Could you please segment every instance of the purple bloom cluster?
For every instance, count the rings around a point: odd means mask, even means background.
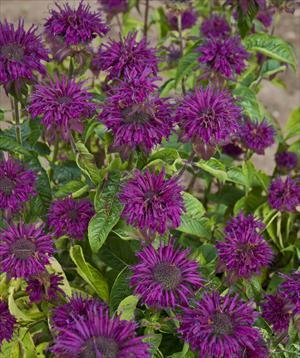
[[[74,9],[67,3],[63,4],[63,7],[56,3],[57,10],[51,9],[51,15],[47,20],[45,24],[45,30],[46,34],[50,39],[57,37],[62,38],[67,45],[73,45],[86,44],[92,41],[97,35],[101,37],[105,35],[108,31],[107,27],[102,21],[100,13],[96,12],[92,12],[89,4],[85,4],[82,0],[76,9]]]
[[[279,290],[294,306],[295,309],[297,313],[300,313],[300,271],[295,271],[295,272],[289,275],[282,275],[283,279],[284,277],[284,282],[280,285]]]
[[[242,45],[239,38],[240,37],[233,37],[224,38],[218,37],[210,37],[197,49],[201,54],[198,61],[205,64],[210,72],[215,73],[225,78],[233,80],[237,75],[241,74],[246,67],[245,61],[249,58],[249,54]]]
[[[52,204],[48,214],[48,224],[54,235],[58,237],[66,235],[73,239],[82,240],[87,230],[89,221],[94,214],[94,210],[92,205],[90,201],[86,199],[75,200],[70,197],[66,198],[57,200],[52,203]]]
[[[128,0],[99,0],[99,1],[103,10],[104,11],[111,16],[111,15],[115,15],[121,12],[125,12],[128,11],[128,5],[129,7]]]
[[[266,321],[272,325],[274,331],[278,333],[285,332],[288,330],[290,318],[291,318],[292,309],[291,304],[287,301],[285,296],[278,293],[274,295],[267,295],[262,305],[262,316]]]
[[[267,28],[271,26],[272,24],[273,18],[274,12],[275,14],[275,9],[273,8],[267,8],[259,10],[259,11],[257,15],[257,19]]]
[[[83,86],[83,82],[78,82],[74,79],[69,79],[65,76],[62,76],[60,80],[57,76],[54,80],[49,79],[48,83],[37,85],[31,97],[28,109],[33,118],[40,116],[42,117],[41,122],[46,128],[49,135],[52,136],[61,135],[64,140],[69,140],[72,130],[76,131],[80,133],[83,131],[83,120],[92,116],[95,111],[95,106],[91,101],[92,97]]]
[[[297,206],[300,205],[300,186],[298,182],[290,177],[288,177],[284,180],[278,177],[272,181],[268,191],[268,200],[271,207],[282,212],[291,212],[295,211]]]
[[[51,301],[59,299],[59,293],[63,296],[65,295],[63,290],[59,287],[62,283],[64,277],[54,274],[49,274],[45,271],[38,275],[30,277],[27,281],[26,291],[28,294],[31,302]]]
[[[93,61],[93,67],[96,69],[109,72],[109,78],[116,78],[121,79],[124,75],[125,69],[127,69],[129,73],[135,69],[138,73],[142,72],[147,67],[151,70],[154,75],[156,75],[158,71],[158,60],[155,49],[147,46],[146,38],[142,38],[140,41],[136,41],[137,33],[129,33],[126,38],[122,38],[118,41],[112,40],[105,44],[101,45]]]
[[[151,245],[145,247],[142,251],[137,253],[139,263],[132,267],[133,275],[131,279],[131,285],[134,289],[134,293],[141,298],[142,303],[152,307],[165,308],[169,307],[173,308],[178,305],[188,305],[189,299],[201,285],[201,279],[198,270],[198,264],[187,257],[191,250],[184,250],[174,247],[174,243],[171,241],[166,245],[161,244],[157,250]]]
[[[229,25],[225,19],[224,18],[217,15],[214,15],[210,18],[205,20],[202,24],[200,30],[204,36],[209,37],[218,38],[216,37],[224,38],[228,37],[231,31],[231,29]]]
[[[176,178],[165,179],[165,171],[163,170],[157,174],[148,170],[144,174],[140,171],[136,171],[134,177],[127,182],[120,195],[120,200],[124,207],[122,216],[129,224],[151,233],[156,232],[162,235],[169,229],[178,227],[180,224],[180,216],[184,209],[183,200],[181,194],[182,188],[178,183]]]
[[[38,227],[34,225],[26,225],[20,222],[19,224],[10,226],[4,229],[0,233],[0,267],[1,271],[6,272],[10,278],[16,278],[20,277],[27,278],[33,275],[36,275],[45,270],[45,265],[49,264],[49,256],[54,253],[53,243],[50,235],[45,234],[42,226]]]
[[[10,313],[6,302],[2,300],[0,300],[0,349],[1,347],[2,341],[5,340],[9,341],[12,337],[16,320]]]
[[[15,89],[20,90],[24,81],[33,80],[35,71],[44,74],[45,72],[45,68],[41,61],[48,61],[48,52],[43,46],[40,36],[36,34],[37,27],[32,26],[27,32],[24,28],[24,22],[20,20],[16,29],[13,23],[12,25],[6,21],[0,23],[0,84],[4,85],[6,90],[9,91],[11,85],[15,80]]]
[[[30,170],[25,169],[23,165],[11,158],[7,158],[9,159],[0,161],[0,209],[7,209],[14,213],[20,209],[25,202],[29,200],[32,196],[36,195],[35,185],[36,183],[36,176],[34,172]]]
[[[256,318],[256,314],[249,303],[245,303],[236,296],[232,297],[228,295],[221,297],[217,291],[209,294],[205,294],[201,300],[196,303],[196,307],[190,308],[183,308],[183,312],[179,320],[180,324],[179,332],[185,341],[189,343],[191,348],[199,351],[199,357],[219,357],[230,358],[238,356],[247,349],[254,350],[261,344],[262,339],[258,329],[254,328],[253,325]]]
[[[163,138],[168,138],[174,124],[174,119],[171,112],[171,107],[168,100],[164,98],[159,98],[156,93],[151,93],[155,88],[149,75],[151,70],[146,68],[141,72],[134,68],[130,71],[123,72],[129,77],[120,82],[120,86],[113,87],[112,95],[108,97],[102,108],[99,118],[114,135],[113,147],[133,150],[137,148],[147,153],[156,145],[161,143]]]
[[[274,127],[265,120],[261,122],[253,121],[248,118],[246,118],[243,123],[240,127],[239,131],[239,135],[241,140],[247,148],[253,151],[258,154],[264,154],[264,150],[269,147],[274,143],[275,139],[275,135],[276,133]]]
[[[287,151],[283,151],[276,153],[275,159],[277,167],[281,170],[288,171],[290,171],[297,167],[298,162],[298,158],[296,153]]]
[[[196,24],[197,20],[197,14],[195,10],[193,9],[187,9],[181,13],[181,29],[183,30],[191,28]],[[178,14],[175,12],[170,11],[167,15],[168,23],[171,29],[174,30],[178,31],[179,27],[179,21]]]
[[[150,357],[149,348],[148,344],[142,341],[143,337],[136,337],[136,332],[137,324],[131,321],[123,321],[118,317],[110,318],[108,309],[102,306],[97,307],[93,306],[86,307],[85,319],[81,319],[75,318],[71,326],[66,325],[58,332],[52,350],[55,354],[69,357],[73,356],[77,357],[80,351],[80,357],[118,357],[122,358],[131,357],[137,357],[146,358]]]
[[[234,133],[237,129],[241,118],[241,110],[236,104],[230,93],[226,91],[208,87],[205,89],[201,88],[193,94],[190,94],[185,97],[183,102],[177,110],[176,117],[183,134],[183,139],[195,142],[199,140],[211,144],[217,144],[228,139],[230,135]]]
[[[271,249],[259,232],[264,226],[259,220],[255,219],[252,215],[246,216],[242,213],[241,213],[231,221],[230,221],[225,230],[226,235],[224,241],[219,241],[216,245],[220,262],[220,267],[224,266],[229,275],[230,280],[241,277],[248,278],[255,274],[259,274],[262,268],[268,266],[272,260],[273,255]]]

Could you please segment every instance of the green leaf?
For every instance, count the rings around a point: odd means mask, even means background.
[[[88,283],[95,292],[100,298],[106,302],[108,302],[109,298],[109,294],[108,285],[103,275],[95,268],[87,262],[85,260],[81,246],[76,245],[71,247],[70,254],[71,259],[72,259],[76,266],[78,274],[82,277],[85,282]]]
[[[66,295],[70,297],[72,294],[72,290],[70,285],[62,268],[60,264],[54,257],[50,257],[49,260],[50,264],[48,265],[47,266],[48,271],[51,273],[55,273],[59,275],[63,278],[61,285],[60,285]]]
[[[218,179],[222,182],[225,182],[227,178],[227,174],[226,172],[225,165],[221,162],[214,158],[212,158],[207,161],[203,160],[202,160],[194,164]]]
[[[110,293],[110,309],[114,312],[116,311],[118,307],[122,300],[131,295],[131,291],[129,287],[129,279],[130,271],[128,267],[126,267],[128,266],[124,267],[122,271],[120,272],[115,280]]]
[[[78,151],[76,158],[76,160],[77,164],[82,171],[84,173],[88,176],[95,185],[98,185],[101,181],[102,177],[101,179],[100,171],[96,165],[94,158],[94,156],[92,155],[81,141],[77,141],[75,144]]]
[[[130,320],[134,319],[134,313],[138,302],[138,298],[132,294],[121,301],[118,307],[117,311],[120,316],[121,319],[124,320]]]
[[[187,234],[194,235],[198,237],[202,237],[207,239],[211,237],[211,232],[208,223],[208,219],[203,217],[204,218],[193,218],[188,215],[184,214],[181,217],[181,225],[176,229],[179,231]]]
[[[247,10],[248,11],[244,12],[240,5],[239,7],[238,5],[238,26],[240,34],[243,37],[247,34],[252,27],[253,20],[254,20],[256,16],[259,9],[259,7],[255,1],[247,1]]]
[[[248,187],[249,185],[248,179],[244,174],[242,168],[238,167],[231,167],[227,172],[228,177],[227,180],[233,182],[237,184],[240,184]]]
[[[30,156],[31,154],[28,150],[21,145],[17,143],[17,141],[13,138],[4,134],[3,132],[0,132],[0,150],[8,151],[12,153],[18,153]]]
[[[78,167],[75,161],[71,160],[67,160],[69,161],[64,161],[62,164],[53,166],[54,173],[53,178],[54,181],[59,183],[60,184],[64,184],[72,180],[80,180],[81,176],[81,171]]]
[[[56,199],[57,198],[60,198],[65,197],[71,194],[75,193],[80,190],[86,187],[87,191],[88,190],[88,186],[83,183],[82,181],[78,180],[73,180],[69,182],[68,182],[65,184],[59,187],[59,188],[55,194]]]
[[[157,12],[159,17],[158,24],[159,22],[160,32],[160,38],[164,38],[167,34],[169,30],[168,22],[167,17],[164,11],[163,7],[159,7],[157,10]]]
[[[201,218],[205,213],[205,209],[202,203],[196,198],[191,194],[186,192],[183,192],[182,197],[183,195],[185,210],[185,215],[189,216],[191,218]]]
[[[112,229],[116,225],[119,220],[122,209],[122,206],[117,196],[119,189],[120,182],[119,179],[119,175],[111,175],[108,180],[103,187],[98,187],[97,192],[95,198],[95,206],[96,214],[91,220],[89,224],[88,231],[88,236],[91,248],[93,252],[97,252],[101,248]]]
[[[257,100],[255,92],[246,86],[238,85],[234,90],[233,92],[235,97],[237,97],[238,102],[239,102],[243,109],[244,114],[249,116],[251,119],[256,120],[260,120],[260,122],[263,118],[263,114],[261,110],[261,108]]]
[[[190,52],[186,54],[179,60],[179,61],[175,78],[175,88],[178,84],[183,78],[189,75],[192,71],[194,69],[198,66],[198,62],[197,60],[199,56],[199,53],[195,52]]]
[[[290,115],[284,129],[287,134],[287,135],[286,139],[291,138],[295,136],[300,135],[300,107],[298,107],[293,110]]]
[[[256,33],[249,36],[244,39],[244,43],[248,51],[256,51],[261,53],[264,55],[282,62],[290,64],[295,71],[296,67],[296,59],[294,50],[291,44],[287,42],[280,37],[272,35],[265,33]]]

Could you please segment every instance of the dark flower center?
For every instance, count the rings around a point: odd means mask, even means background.
[[[163,286],[163,288],[167,290],[171,289],[175,289],[180,283],[182,278],[180,269],[171,263],[161,262],[154,267],[153,271],[154,279]]]
[[[211,122],[214,118],[215,116],[215,112],[214,110],[210,108],[206,108],[199,112],[200,117],[203,125],[206,127],[211,126]]]
[[[134,123],[138,124],[141,123],[145,123],[149,121],[151,117],[149,114],[143,111],[139,110],[133,110],[130,106],[129,108],[123,109],[122,112],[123,119],[125,123]]]
[[[100,336],[98,337],[93,337],[89,339],[81,352],[79,356],[81,358],[97,358],[99,355],[96,353],[101,353],[101,357],[104,358],[117,358],[118,356],[119,349],[118,345],[114,339],[108,337]]]
[[[15,188],[15,184],[13,180],[12,180],[7,177],[2,177],[4,178],[0,178],[0,191],[7,195],[11,195],[14,188]]]
[[[36,247],[34,243],[27,239],[18,239],[12,246],[12,252],[18,259],[25,260],[32,256],[35,252]]]
[[[70,219],[73,220],[77,219],[77,210],[75,209],[71,209],[68,214]]]
[[[60,104],[68,104],[72,102],[72,98],[67,96],[62,96],[57,98],[57,102]]]
[[[20,45],[16,44],[10,44],[2,46],[0,51],[1,55],[8,59],[9,60],[21,61],[23,59],[24,55],[24,51],[22,47]]]
[[[228,314],[220,312],[218,312],[213,315],[212,322],[212,329],[214,334],[217,335],[230,335],[232,334],[234,330],[234,326],[231,318]]]

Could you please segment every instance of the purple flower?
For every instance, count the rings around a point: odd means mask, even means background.
[[[130,72],[134,70],[138,73],[143,71],[147,67],[156,75],[158,71],[158,60],[155,49],[147,46],[147,43],[145,37],[138,42],[136,39],[138,33],[129,33],[127,37],[118,41],[112,40],[105,44],[101,45],[97,54],[94,56],[93,67],[103,71],[109,71],[109,78],[122,78],[126,69]]]
[[[205,63],[208,67],[209,71],[215,72],[220,75],[228,79],[232,79],[233,80],[236,76],[236,74],[241,74],[246,67],[245,61],[249,58],[249,54],[242,45],[239,38],[235,36],[223,39],[218,37],[211,37],[206,40],[198,49],[201,54],[198,60],[201,63]]]
[[[72,8],[66,2],[62,7],[56,3],[57,10],[51,10],[51,15],[47,20],[45,24],[45,32],[49,38],[53,38],[58,37],[62,38],[67,45],[73,45],[86,44],[92,41],[97,35],[103,37],[108,32],[108,28],[102,21],[100,13],[96,12],[92,12],[89,4],[85,4],[82,0],[76,10]]]
[[[298,158],[296,153],[287,151],[283,151],[276,153],[276,154],[275,158],[277,167],[282,170],[286,171],[290,171],[295,168],[297,167],[298,162]]]
[[[234,357],[247,347],[254,349],[257,341],[261,339],[259,331],[253,325],[256,318],[256,314],[249,303],[245,303],[236,296],[230,297],[229,295],[221,296],[216,292],[205,294],[201,300],[196,303],[196,307],[190,308],[183,308],[183,313],[179,319],[180,323],[179,332],[185,341],[189,343],[192,350],[199,350],[199,357],[217,357],[230,358]]]
[[[181,24],[182,30],[188,29],[193,27],[197,21],[197,14],[195,10],[193,9],[186,9],[181,15]],[[179,20],[178,13],[176,12],[172,12],[172,11],[167,14],[167,17],[170,28],[173,30],[177,30],[178,32],[179,26]]]
[[[262,268],[268,266],[272,260],[273,255],[271,249],[263,237],[257,230],[263,227],[261,222],[257,220],[251,215],[246,217],[241,213],[229,223],[225,229],[226,236],[223,242],[219,241],[216,245],[221,267],[225,266],[225,270],[229,272],[229,278],[240,278],[238,277],[249,278],[255,274],[259,274]]]
[[[238,158],[243,152],[243,150],[239,145],[237,142],[232,142],[234,143],[229,143],[222,146],[222,152],[234,158]]]
[[[273,18],[274,12],[275,14],[275,9],[273,8],[267,8],[259,10],[259,11],[257,15],[257,19],[267,28],[271,26],[272,24]]]
[[[27,278],[32,275],[36,275],[45,269],[45,265],[49,264],[49,256],[54,253],[52,238],[43,231],[43,227],[37,227],[34,225],[27,225],[20,223],[2,230],[0,233],[0,265],[1,271],[6,272],[11,277],[16,278],[20,277]]]
[[[70,197],[66,198],[57,200],[52,204],[48,214],[48,224],[50,228],[53,232],[56,237],[67,235],[72,239],[81,240],[83,239],[88,227],[89,222],[91,218],[94,214],[94,210],[92,205],[88,199],[75,200]]]
[[[4,339],[8,341],[12,338],[14,328],[16,321],[16,319],[10,314],[7,303],[5,301],[1,300],[0,301],[0,350],[1,348],[1,344]]]
[[[176,117],[179,125],[183,132],[183,137],[185,140],[202,141],[208,144],[217,144],[228,139],[229,136],[237,130],[239,121],[241,117],[241,110],[235,103],[229,92],[217,89],[213,89],[209,87],[205,89],[201,88],[194,93],[187,95],[182,103],[177,110]]]
[[[101,301],[91,298],[83,298],[79,296],[74,295],[66,304],[61,305],[57,307],[53,310],[52,320],[52,324],[54,328],[58,331],[63,331],[65,328],[70,329],[75,325],[76,321],[86,321],[88,318],[88,310],[95,312],[100,311],[103,305]]]
[[[274,331],[278,333],[284,332],[288,330],[291,314],[293,310],[291,305],[282,294],[277,294],[275,295],[266,295],[265,299],[262,305],[262,316],[268,323],[272,325]]]
[[[114,88],[113,95],[107,98],[106,102],[102,107],[102,111],[99,118],[114,135],[113,147],[117,148],[121,147],[123,152],[127,149],[134,150],[138,147],[142,151],[148,153],[156,145],[161,143],[164,138],[168,139],[174,124],[174,120],[172,115],[171,106],[166,98],[159,98],[157,94],[150,94],[145,98],[143,98],[148,88],[152,90],[151,80],[143,79],[144,72],[141,73],[141,86],[144,82],[145,86],[138,94],[137,89],[142,87],[134,88],[135,77],[128,80],[133,84],[121,84],[120,88]],[[134,68],[131,76],[135,76]]]
[[[243,347],[239,353],[238,358],[265,358],[269,357],[269,352],[265,341],[264,341],[261,336],[255,343],[252,348],[248,347]]]
[[[102,9],[110,15],[115,15],[121,12],[127,12],[128,10],[128,0],[99,0],[100,3],[102,7]]]
[[[118,317],[110,318],[108,309],[102,308],[96,311],[92,306],[87,310],[87,316],[86,320],[81,320],[76,318],[71,330],[66,327],[57,335],[52,351],[56,354],[71,357],[121,357],[119,358],[134,357],[146,358],[150,357],[149,348],[148,344],[142,341],[143,337],[136,337],[137,324],[131,321],[123,321]]]
[[[36,86],[35,90],[32,95],[28,109],[33,118],[40,116],[42,117],[42,123],[46,128],[49,133],[56,133],[57,135],[61,135],[64,140],[69,140],[72,130],[81,133],[83,130],[83,120],[92,116],[95,110],[95,105],[91,102],[92,96],[82,87],[84,83],[80,82],[77,83],[74,79],[68,79],[66,76],[62,76],[60,80],[57,76],[53,82],[50,78],[49,83]]]
[[[300,271],[295,271],[295,272],[289,275],[282,275],[282,277],[286,280],[279,286],[279,290],[285,297],[287,299],[294,305],[297,312],[300,313]]]
[[[246,15],[251,7],[256,6],[260,9],[264,9],[266,6],[266,0],[238,0],[238,4],[240,8],[241,9],[243,14]]]
[[[179,226],[181,220],[180,216],[184,209],[183,199],[180,192],[184,189],[178,183],[176,178],[165,179],[165,170],[163,170],[157,174],[148,170],[144,174],[140,171],[136,171],[134,177],[127,182],[120,195],[120,200],[124,207],[122,217],[126,219],[127,223],[146,231],[153,232],[157,232],[162,235],[170,228],[175,228]]]
[[[256,121],[252,121],[247,117],[244,122],[240,127],[239,132],[240,138],[247,148],[253,151],[258,154],[264,154],[264,150],[273,144],[275,140],[274,138],[276,133],[274,127],[265,120],[261,122]]]
[[[133,275],[131,279],[131,285],[134,289],[134,294],[140,297],[141,301],[151,307],[164,308],[170,307],[173,308],[178,305],[188,305],[190,296],[191,298],[197,289],[201,287],[202,281],[199,274],[197,262],[191,260],[188,257],[190,250],[183,250],[180,248],[175,248],[172,240],[166,245],[161,244],[157,250],[151,245],[144,247],[142,251],[137,253],[139,263],[132,267]]]
[[[34,71],[44,74],[45,72],[45,67],[41,63],[41,61],[48,61],[48,52],[43,47],[40,35],[36,35],[37,28],[33,26],[26,32],[24,28],[24,21],[20,20],[16,29],[13,24],[6,22],[0,23],[0,84],[4,85],[6,90],[9,91],[11,85],[15,80],[15,89],[20,90],[24,81],[35,79],[34,75]]]
[[[13,212],[17,211],[21,208],[23,204],[36,194],[35,185],[36,187],[36,176],[34,172],[26,169],[19,163],[11,158],[7,158],[9,159],[0,161],[0,209],[7,209]]]
[[[300,205],[300,186],[296,181],[289,177],[287,177],[285,181],[279,177],[278,177],[272,181],[268,191],[268,200],[271,207],[279,211],[284,212],[291,212],[295,211],[297,206]]]
[[[230,35],[231,29],[229,25],[225,19],[224,18],[217,15],[213,15],[211,18],[204,20],[201,26],[200,30],[205,37],[212,37],[214,38],[218,37],[225,38],[229,36]]]
[[[35,302],[48,301],[57,300],[60,294],[64,296],[64,291],[58,286],[62,285],[63,277],[55,274],[49,274],[45,271],[36,276],[32,276],[27,280],[27,284],[26,291],[28,294],[31,302]]]

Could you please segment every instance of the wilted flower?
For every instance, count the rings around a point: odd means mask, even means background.
[[[65,328],[61,330],[57,336],[52,351],[56,354],[70,357],[72,356],[76,357],[80,351],[80,357],[137,357],[146,358],[150,357],[149,348],[148,344],[142,341],[143,337],[136,337],[136,332],[137,324],[131,321],[120,320],[119,317],[110,318],[108,309],[102,307],[96,310],[91,307],[87,310],[87,316],[86,320],[75,319],[72,329]]]
[[[94,210],[92,204],[88,199],[84,199],[76,200],[70,197],[68,197],[63,199],[59,199],[53,202],[49,211],[48,216],[48,224],[50,228],[53,232],[56,237],[66,235],[73,239],[82,240],[87,230],[89,221],[94,214]]]
[[[92,116],[95,111],[95,105],[91,102],[92,97],[83,86],[83,82],[78,82],[74,79],[70,79],[63,75],[60,80],[57,76],[54,80],[49,79],[48,83],[37,85],[31,97],[28,109],[33,118],[40,116],[42,117],[41,122],[46,128],[50,136],[61,135],[64,140],[69,140],[72,130],[76,131],[80,133],[83,131],[83,120]]]
[[[68,3],[64,3],[62,7],[56,3],[57,10],[52,9],[50,13],[51,15],[47,20],[45,24],[45,30],[46,34],[50,39],[57,37],[62,38],[67,45],[72,45],[87,44],[93,40],[97,35],[101,37],[105,35],[108,31],[107,27],[102,21],[100,13],[91,11],[90,5],[81,1],[76,9],[73,9]]]
[[[239,130],[239,134],[242,141],[248,149],[253,151],[258,154],[264,154],[264,150],[273,144],[275,140],[274,140],[276,132],[275,133],[274,127],[265,120],[261,122],[253,121],[248,118],[246,118],[244,122],[241,126]]]
[[[295,271],[295,272],[289,275],[282,275],[283,279],[284,277],[284,281],[279,287],[279,291],[294,305],[297,312],[300,313],[300,271]]]
[[[11,158],[7,158],[9,159],[0,161],[0,209],[7,209],[11,211],[11,212],[15,212],[19,210],[25,202],[29,200],[32,196],[36,195],[35,185],[36,183],[36,176],[34,172],[25,168],[22,164],[18,162]]]
[[[22,86],[26,81],[35,79],[34,72],[45,73],[45,67],[40,61],[48,61],[48,52],[43,46],[40,35],[36,35],[37,28],[32,25],[27,32],[24,28],[24,21],[20,20],[17,28],[12,24],[5,21],[0,23],[0,84],[4,85],[7,92],[11,89],[10,88],[14,83],[14,89],[20,91]]]
[[[217,15],[213,15],[211,18],[204,20],[201,26],[200,30],[204,36],[216,38],[217,37],[225,38],[226,37],[230,35],[231,29],[229,25],[225,19],[224,18]]]
[[[34,225],[26,225],[20,222],[19,224],[10,226],[4,229],[0,233],[0,266],[1,270],[7,273],[11,277],[16,278],[20,277],[27,278],[33,275],[36,275],[45,269],[45,265],[49,263],[49,256],[53,254],[54,252],[53,244],[51,236],[47,234],[43,231],[43,227],[37,227]]]
[[[116,15],[117,14],[121,12],[125,12],[128,11],[128,0],[99,0],[100,3],[103,10],[110,16]]]
[[[293,169],[297,166],[298,160],[297,154],[293,152],[286,151],[283,151],[276,153],[275,160],[276,160],[276,164],[278,168],[285,171],[289,171]]]
[[[176,115],[177,121],[183,133],[183,140],[192,140],[194,143],[200,140],[206,143],[217,144],[228,139],[230,135],[234,133],[238,127],[238,123],[241,117],[241,110],[236,104],[230,93],[226,91],[208,87],[205,89],[201,88],[193,94],[188,94],[184,99],[183,103],[178,107]]]
[[[66,328],[71,329],[75,325],[76,321],[84,321],[88,320],[88,311],[99,312],[104,304],[100,301],[96,299],[90,298],[83,298],[77,295],[73,295],[68,302],[55,308],[52,315],[52,324],[54,328],[58,331],[64,330]]]
[[[265,299],[262,305],[262,316],[268,323],[272,325],[274,331],[280,333],[288,330],[290,318],[293,310],[288,300],[282,295],[278,293],[274,295],[266,295]]]
[[[151,173],[148,169],[144,174],[139,171],[135,172],[134,178],[130,179],[123,188],[120,198],[121,203],[125,205],[122,215],[126,220],[128,224],[150,232],[157,232],[162,235],[170,228],[177,228],[180,224],[180,217],[184,207],[181,194],[182,188],[178,183],[176,178],[165,179],[165,171],[163,170],[159,173]]]
[[[242,45],[240,41],[239,37],[220,38],[221,37],[210,37],[197,49],[201,54],[198,61],[205,64],[210,72],[218,74],[225,78],[233,80],[237,74],[241,74],[246,67],[245,61],[249,58],[249,54]]]
[[[297,206],[300,205],[300,185],[296,181],[289,177],[284,180],[278,177],[272,181],[268,191],[268,197],[269,203],[271,207],[282,212],[291,212],[295,211]]]
[[[243,14],[246,15],[251,7],[256,6],[260,9],[265,9],[266,7],[266,0],[237,0],[239,6],[242,11]]]
[[[273,18],[274,12],[275,14],[275,9],[273,8],[267,8],[259,10],[259,11],[257,15],[257,19],[267,28],[271,26],[272,24]]]
[[[12,337],[14,328],[16,321],[15,317],[10,314],[8,307],[7,302],[0,300],[0,349],[3,340],[9,341]]]
[[[239,145],[237,142],[231,142],[233,143],[229,143],[222,146],[222,152],[234,158],[238,158],[244,151],[243,150]]]
[[[145,247],[142,251],[137,253],[138,263],[132,267],[133,275],[131,279],[131,285],[134,289],[134,293],[140,297],[141,302],[146,304],[152,307],[165,308],[169,307],[173,308],[178,305],[188,305],[190,298],[201,285],[201,279],[198,270],[198,264],[187,257],[191,250],[184,250],[174,247],[174,243],[171,241],[166,245],[161,244],[157,250],[152,245]]]
[[[161,143],[163,138],[168,139],[172,129],[174,122],[170,105],[168,100],[164,98],[159,98],[157,94],[150,94],[146,97],[143,97],[148,93],[147,88],[152,92],[154,87],[144,70],[140,75],[137,71],[133,69],[127,82],[121,82],[120,87],[112,88],[113,95],[108,97],[102,108],[99,118],[114,135],[113,144],[113,148],[120,148],[124,152],[126,149],[133,150],[137,148],[147,153],[156,145]],[[135,80],[140,78],[140,84],[136,87],[134,86]],[[128,75],[126,70],[125,74]]]
[[[45,271],[35,276],[30,277],[27,281],[26,291],[28,294],[31,302],[35,302],[48,301],[57,300],[60,294],[65,295],[63,290],[58,286],[62,285],[63,277],[55,274],[49,274]]]
[[[181,13],[181,29],[183,30],[188,29],[193,27],[197,21],[197,14],[195,10],[193,9],[188,9]],[[178,14],[171,11],[167,15],[168,22],[170,27],[173,30],[177,30],[178,32],[179,26],[179,18]]]
[[[205,294],[201,300],[196,303],[196,307],[190,308],[183,308],[183,313],[179,319],[180,323],[179,333],[181,334],[184,340],[190,344],[191,349],[195,350],[199,350],[199,357],[218,357],[231,358],[236,356],[247,347],[254,349],[257,341],[261,339],[259,331],[253,325],[256,318],[256,314],[249,303],[245,303],[236,296],[230,297],[229,295],[221,296],[216,292]]]
[[[259,274],[262,268],[268,266],[272,260],[273,255],[272,250],[262,236],[257,230],[263,229],[263,224],[251,215],[245,217],[242,213],[230,222],[225,229],[226,235],[223,241],[219,241],[216,245],[220,262],[220,267],[224,266],[226,271],[228,271],[230,279],[233,278],[249,278],[255,274]]]
[[[109,73],[109,78],[122,78],[126,68],[129,72],[136,70],[138,74],[147,67],[156,75],[158,71],[158,60],[155,49],[147,46],[146,38],[142,38],[140,41],[136,41],[137,33],[129,33],[125,38],[118,41],[112,40],[105,44],[101,45],[98,52],[95,56],[93,62],[93,67],[99,70],[108,71]]]

